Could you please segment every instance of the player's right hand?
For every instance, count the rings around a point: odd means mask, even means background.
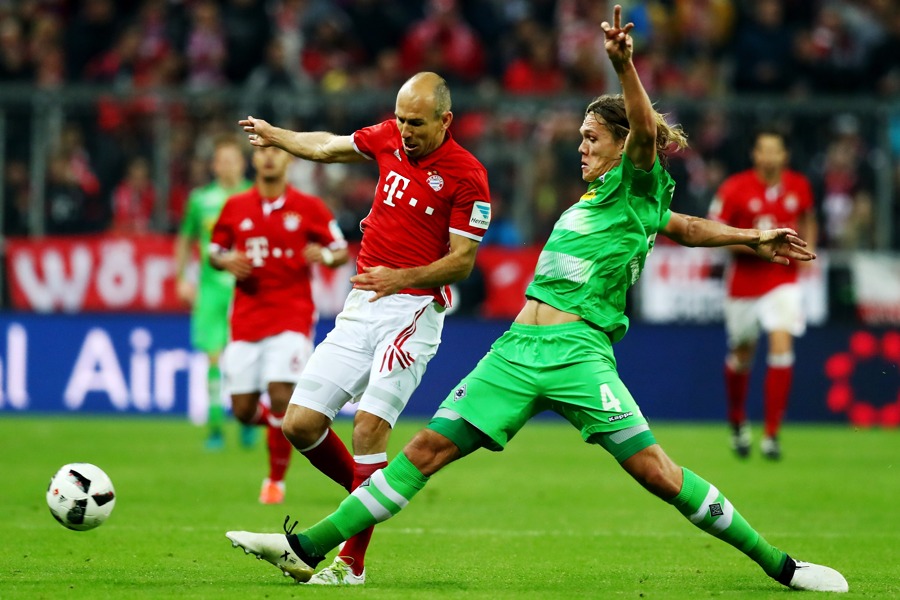
[[[243,280],[251,275],[253,268],[251,261],[246,255],[236,251],[229,251],[222,259],[222,264],[223,268],[235,276],[238,281]]]
[[[264,120],[248,116],[247,118],[239,121],[239,125],[248,133],[248,139],[251,145],[259,147],[267,147],[272,145],[270,137],[275,128],[270,124]]]

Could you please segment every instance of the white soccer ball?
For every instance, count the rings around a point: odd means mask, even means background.
[[[105,472],[95,465],[87,463],[74,463],[65,465],[51,478],[46,495],[47,501],[51,514],[66,528],[78,531],[85,531],[98,527],[108,518],[115,505],[115,492],[112,482]]]

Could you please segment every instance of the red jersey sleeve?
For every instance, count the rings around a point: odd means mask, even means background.
[[[450,217],[449,229],[450,233],[461,235],[480,242],[484,235],[490,223],[491,217],[490,195],[486,170],[481,167],[470,171],[468,175],[460,182]]]
[[[342,248],[346,246],[346,242],[334,217],[327,205],[320,199],[316,197],[310,197],[310,211],[311,223],[309,231],[309,236],[310,240],[325,247],[333,249]]]
[[[374,159],[377,153],[377,149],[385,145],[385,141],[397,133],[396,123],[392,120],[386,120],[381,123],[360,129],[352,134],[353,145],[358,152],[370,159]]]

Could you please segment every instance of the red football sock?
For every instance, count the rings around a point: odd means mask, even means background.
[[[725,375],[725,382],[728,420],[733,426],[737,426],[747,421],[746,410],[746,404],[749,382],[749,371],[739,372],[735,370],[726,362],[724,373]]]
[[[259,425],[268,426],[272,414],[268,406],[258,401],[256,412],[248,424],[251,425]]]
[[[765,382],[764,416],[765,422],[765,435],[772,437],[777,436],[787,406],[792,380],[793,366],[781,367],[768,366]]]
[[[350,557],[350,561],[345,560],[350,566],[354,574],[360,575],[364,568],[365,554],[370,542],[374,528],[370,527],[348,539],[338,555],[343,558]],[[371,455],[363,457],[357,457],[357,461],[361,459],[382,459],[377,462],[354,462],[353,490],[355,489],[376,471],[387,466],[386,455],[381,455]]]
[[[274,482],[283,481],[290,462],[293,449],[292,445],[283,434],[281,426],[281,420],[284,415],[279,416],[272,413],[271,417],[278,425],[267,424],[267,441],[269,456],[269,479]]]
[[[350,492],[354,482],[354,463],[353,458],[340,437],[330,428],[321,442],[313,448],[302,453],[314,467]]]

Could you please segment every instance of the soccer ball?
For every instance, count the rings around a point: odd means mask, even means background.
[[[68,529],[82,531],[93,529],[101,525],[109,516],[115,505],[115,490],[109,477],[97,466],[87,463],[71,463],[63,466],[50,480],[46,496],[47,502],[51,513],[58,522]]]

